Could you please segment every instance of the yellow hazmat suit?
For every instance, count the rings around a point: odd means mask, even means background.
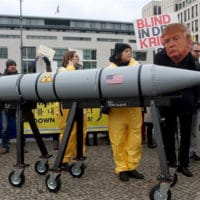
[[[140,160],[141,160],[142,146],[141,128],[142,126],[142,115],[141,108],[139,107],[131,107],[127,108],[114,108],[110,109],[110,112],[108,118],[109,135],[111,144],[112,146],[114,161],[116,166],[114,171],[118,174],[121,172],[135,170],[139,164]],[[138,62],[136,61],[132,58],[129,63],[129,66],[138,65]],[[113,62],[109,67],[117,67]]]
[[[77,130],[76,126],[76,122],[75,122],[73,127],[72,130],[67,146],[64,157],[62,162],[64,163],[68,163],[69,162],[71,158],[75,158],[77,155],[77,143],[76,134]],[[69,109],[65,109],[61,108],[61,113],[59,108],[58,110],[59,105],[57,105],[57,110],[58,122],[60,130],[60,140],[61,142],[64,135],[64,133],[66,126],[66,121],[69,113]],[[87,123],[86,112],[84,109],[83,114],[84,112],[83,121],[83,156],[85,156],[86,147],[85,144],[87,132]],[[71,71],[75,70],[75,67],[72,65],[67,65],[66,68],[62,67],[59,68],[59,72],[66,71],[64,70]]]

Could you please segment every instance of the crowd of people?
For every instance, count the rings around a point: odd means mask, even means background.
[[[170,96],[175,97],[178,95],[178,98],[170,98],[170,104],[166,106],[159,106],[160,116],[165,120],[161,125],[161,130],[167,162],[170,167],[177,167],[177,171],[188,177],[194,176],[189,167],[190,160],[200,161],[198,153],[199,123],[200,125],[200,86],[190,87],[170,94]],[[130,107],[126,108],[110,108],[108,114],[108,128],[110,143],[112,148],[113,158],[115,165],[115,172],[121,181],[129,181],[130,178],[141,179],[146,178],[138,169],[142,155],[143,136],[147,135],[147,143],[149,148],[155,148],[156,144],[153,135],[153,122],[151,119],[149,107],[145,108],[146,112],[144,113],[142,107]],[[163,49],[154,55],[154,64],[176,68],[200,71],[200,43],[192,41],[191,33],[187,26],[181,23],[173,23],[164,28],[162,34]],[[132,56],[132,48],[129,44],[123,43],[116,43],[113,53],[109,59],[108,67],[111,68],[127,66],[132,67],[139,64]],[[1,129],[2,147],[0,154],[4,154],[9,152],[10,144],[9,135],[9,122],[11,118],[15,118],[16,110],[16,104],[5,103],[1,107]],[[71,159],[77,156],[76,148],[77,142],[76,137],[77,131],[76,124],[74,124],[62,163],[61,169],[68,170]],[[80,70],[83,68],[79,63],[79,57],[76,51],[68,51],[63,57],[62,65],[58,69],[59,72],[65,71]],[[61,142],[66,128],[66,123],[69,112],[69,109],[63,108],[63,104],[57,104],[57,114],[60,130],[60,140]],[[3,75],[8,75],[17,74],[16,61],[8,59],[6,63],[6,68]],[[87,118],[85,110],[83,110],[83,155],[86,156],[86,151],[85,142],[87,131]],[[178,150],[176,145],[177,133],[180,140]]]

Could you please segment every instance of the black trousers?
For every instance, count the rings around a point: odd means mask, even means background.
[[[152,145],[153,143],[153,123],[151,122],[145,122],[144,125],[146,128],[147,142],[148,145]]]
[[[161,124],[161,128],[163,139],[165,149],[166,157],[169,163],[169,164],[173,164],[177,163],[176,149],[175,144],[175,138],[177,131],[177,119],[179,119],[180,131],[180,143],[178,155],[178,161],[180,166],[183,167],[188,167],[189,163],[189,154],[190,140],[191,130],[192,116],[192,112],[184,112],[184,110],[176,107],[164,107],[160,108],[160,115],[165,118],[165,121]]]

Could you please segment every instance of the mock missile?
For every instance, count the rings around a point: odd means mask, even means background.
[[[114,102],[117,101],[123,101],[137,99],[143,97],[154,97],[200,84],[200,72],[175,68],[150,64],[145,64],[132,67],[126,66],[123,67],[109,68],[110,67],[85,70],[45,73],[23,74],[4,76],[0,76],[0,101],[20,101],[22,98],[24,101],[41,102],[52,102],[59,101],[71,103],[75,101],[77,102],[84,103],[86,107],[95,107],[100,105],[102,100]]]

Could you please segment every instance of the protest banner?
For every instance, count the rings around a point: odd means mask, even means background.
[[[35,117],[35,121],[39,130],[41,134],[59,134],[60,132],[59,125],[58,127],[58,122],[55,111],[55,103],[49,103],[45,104],[41,103],[37,103],[37,108],[32,110],[33,113]],[[32,134],[32,131],[28,122],[24,122],[24,134]]]
[[[108,131],[108,124],[107,126],[108,120],[108,115],[104,114],[102,114],[102,117],[98,120],[100,112],[100,109],[98,108],[91,108],[87,109],[87,132],[101,132]]]
[[[134,27],[136,39],[137,47],[138,50],[142,50],[150,48],[157,48],[161,46],[162,46],[162,40],[161,38],[162,30],[169,24],[178,22],[178,18],[176,13],[173,13],[169,14],[156,15],[146,18],[138,19],[134,21]]]
[[[41,134],[59,134],[60,130],[57,117],[56,116],[56,104],[54,103],[49,103],[45,104],[41,103],[37,103],[37,108],[32,110],[34,114],[35,118],[35,121],[39,130]],[[102,113],[102,117],[98,120],[100,112],[100,109],[96,108],[89,108],[91,109],[86,109],[87,111],[87,132],[101,132],[108,131],[107,119],[107,115],[103,114]],[[32,134],[32,131],[30,127],[28,122],[24,122],[24,134],[28,134],[28,135]]]
[[[52,61],[55,53],[56,52],[52,49],[43,45],[40,45],[37,51],[37,56],[45,57],[45,56],[51,61]]]

